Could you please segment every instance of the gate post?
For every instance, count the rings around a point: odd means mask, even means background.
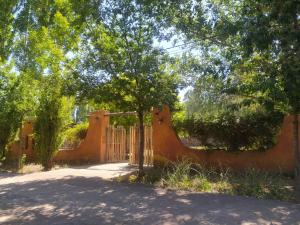
[[[106,142],[107,140],[106,135],[106,130],[109,125],[109,116],[107,116],[107,111],[101,111],[99,112],[100,132],[100,146],[99,157],[99,161],[103,163],[104,162],[106,162],[106,148],[107,144]]]
[[[78,154],[77,158],[81,159],[85,159],[88,161],[101,162],[105,162],[106,144],[105,146],[106,132],[106,127],[107,127],[109,123],[109,118],[105,117],[106,111],[95,111],[89,114],[89,125],[86,137],[79,147],[78,150]]]

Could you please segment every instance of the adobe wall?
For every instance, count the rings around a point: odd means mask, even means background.
[[[24,154],[26,154],[26,160],[31,162],[35,160],[35,158],[34,154],[32,150],[34,145],[33,140],[32,133],[33,135],[33,121],[26,121],[22,123],[22,125],[19,136],[19,141],[15,142],[9,147],[10,151],[8,153],[8,158],[11,160],[17,159]]]
[[[280,170],[286,172],[292,172],[294,168],[294,160],[292,146],[292,116],[285,117],[282,125],[281,132],[278,138],[277,144],[272,148],[263,152],[256,151],[240,152],[233,153],[219,150],[215,151],[209,151],[192,149],[184,146],[173,129],[171,122],[171,115],[169,110],[166,106],[162,111],[156,110],[153,111],[152,125],[153,127],[153,145],[154,165],[159,165],[178,160],[187,158],[196,163],[206,166],[219,166],[228,167],[239,170],[251,167],[269,171]],[[90,162],[105,162],[106,150],[106,134],[105,130],[109,123],[109,116],[107,116],[105,111],[97,111],[90,114],[89,119],[89,125],[86,137],[75,150],[59,150],[54,159],[55,162],[77,163]],[[14,143],[10,148],[10,158],[17,158],[23,154],[27,155],[26,159],[33,162],[35,159],[32,136],[33,130],[33,123],[27,120],[22,126],[19,143]],[[28,138],[26,143],[26,136]]]
[[[252,167],[263,170],[270,171],[280,170],[286,172],[292,172],[294,168],[294,164],[292,144],[292,122],[293,120],[292,116],[285,117],[282,125],[281,132],[278,138],[277,144],[272,148],[263,152],[255,151],[230,153],[230,152],[218,150],[216,151],[209,151],[192,149],[184,146],[173,129],[171,122],[171,115],[169,110],[166,106],[162,111],[154,109],[152,123],[153,131],[154,165],[158,165],[165,164],[171,161],[176,161],[185,158],[205,166],[224,167],[229,167],[236,170],[240,170]]]
[[[78,147],[72,150],[59,150],[53,159],[54,162],[65,163],[81,163],[86,162],[90,163],[92,162],[96,163],[101,162],[105,162],[106,151],[105,144],[105,138],[106,140],[105,131],[106,128],[109,124],[109,116],[105,116],[106,111],[98,111],[92,112],[89,116],[89,125],[85,139],[80,143]],[[18,159],[19,155],[26,154],[26,160],[32,161],[36,161],[36,157],[34,153],[32,136],[33,132],[33,122],[29,121],[30,122],[24,122],[22,127],[21,132],[20,142],[13,143],[10,147],[9,155],[9,159],[13,160]],[[29,138],[28,145],[25,149],[24,145],[24,141],[27,137]]]
[[[105,115],[106,111],[97,111],[89,114],[89,126],[87,132],[87,134],[85,138],[76,149],[72,150],[59,150],[53,160],[56,162],[79,163],[86,162],[104,162],[106,153],[105,144],[105,130],[109,123],[109,117]]]

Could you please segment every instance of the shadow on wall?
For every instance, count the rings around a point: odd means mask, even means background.
[[[34,161],[35,160],[35,156],[33,150],[34,143],[33,138],[33,121],[29,120],[28,121],[24,121],[22,124],[21,131],[19,136],[19,140],[13,143],[9,146],[8,158],[11,159],[16,159],[24,154],[26,155],[26,160],[30,162]]]
[[[260,200],[219,194],[207,193],[196,194],[149,188],[142,185],[122,184],[95,178],[88,178],[71,176],[60,179],[17,183],[15,182],[1,186],[1,201],[0,205],[1,211],[0,218],[1,224],[6,225],[28,224],[32,225],[41,224],[41,220],[45,224],[165,224],[242,224],[246,221],[250,224],[266,224],[270,221],[275,224],[297,224],[300,219],[299,206],[283,202]]]
[[[105,116],[106,111],[98,111],[92,112],[89,116],[89,125],[86,137],[80,144],[79,146],[72,150],[59,150],[55,156],[53,161],[60,163],[93,163],[104,162],[105,158],[105,130],[109,123],[109,117]],[[20,141],[13,143],[10,149],[9,153],[9,157],[11,160],[15,160],[23,154],[27,155],[26,159],[29,161],[35,161],[36,159],[33,148],[34,144],[32,139],[33,129],[33,122],[24,122],[21,131],[20,137]],[[28,145],[24,144],[25,137],[31,137]]]
[[[188,159],[194,162],[205,166],[222,167],[229,167],[236,170],[246,169],[252,167],[262,170],[271,171],[293,172],[294,168],[294,161],[292,145],[292,123],[293,119],[292,116],[285,116],[281,129],[281,133],[278,138],[277,143],[274,147],[263,152],[259,151],[239,152],[235,152],[233,153],[222,150],[210,151],[192,149],[185,146],[181,141],[172,127],[171,120],[171,114],[168,107],[165,107],[161,110],[154,110],[152,123],[153,131],[154,165],[158,166],[167,164],[171,161],[175,161],[184,159]]]
[[[277,143],[274,147],[263,152],[259,151],[237,152],[233,153],[219,150],[215,151],[196,150],[186,147],[180,140],[172,127],[171,120],[171,114],[168,108],[164,107],[162,111],[158,110],[153,110],[152,120],[153,134],[153,145],[154,165],[160,165],[183,159],[189,159],[193,162],[206,166],[223,167],[229,167],[236,170],[245,169],[251,167],[268,171],[279,171],[291,173],[294,169],[294,161],[292,145],[292,116],[285,116],[281,129],[281,133],[278,138]],[[109,116],[106,116],[106,111],[97,111],[90,114],[89,119],[89,126],[86,137],[75,150],[60,150],[54,158],[54,161],[59,162],[74,163],[93,162],[97,163],[101,162],[105,162],[106,150],[106,134],[105,130],[109,123]],[[24,153],[31,157],[28,158],[34,159],[33,143],[32,138],[28,140],[28,145],[23,143],[24,137],[32,135],[32,122],[23,124],[20,143],[14,143],[11,147],[10,154],[12,158],[16,158]]]
[[[107,111],[94,111],[89,116],[89,125],[85,139],[81,142],[79,146],[73,150],[59,150],[54,159],[55,162],[80,163],[86,162],[91,163],[105,162],[106,148],[105,142],[106,136],[106,128],[109,124],[109,117],[105,115]]]

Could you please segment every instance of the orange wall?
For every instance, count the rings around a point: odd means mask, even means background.
[[[105,162],[105,138],[106,140],[105,131],[106,128],[109,124],[109,117],[105,115],[106,111],[97,111],[90,114],[89,119],[89,125],[86,137],[75,150],[62,150],[58,151],[58,152],[54,158],[54,161],[59,162],[74,162],[78,163],[87,162]]]
[[[237,152],[233,153],[225,151],[208,151],[191,149],[183,145],[172,127],[171,120],[171,115],[169,110],[166,106],[162,111],[156,110],[153,111],[152,125],[153,127],[153,143],[154,165],[158,165],[187,158],[194,162],[199,163],[205,166],[217,166],[229,167],[238,170],[253,167],[264,170],[271,171],[280,169],[286,172],[292,172],[294,168],[294,163],[292,147],[292,117],[288,116],[284,119],[279,137],[276,145],[272,148],[263,152],[256,151],[242,152]],[[57,162],[77,163],[88,162],[105,162],[106,150],[106,134],[105,130],[109,123],[109,116],[107,116],[105,111],[97,111],[90,114],[89,119],[89,126],[86,137],[75,150],[59,150],[53,160]],[[31,135],[33,131],[32,121],[23,123],[21,134],[21,143],[14,143],[11,147],[10,154],[11,158],[16,158],[22,154],[27,154],[27,159],[35,160]],[[28,147],[24,148],[23,140],[25,136],[29,136]]]
[[[89,125],[86,137],[79,145],[78,147],[73,150],[59,150],[52,161],[59,162],[73,163],[92,162],[104,162],[106,154],[105,141],[106,137],[105,134],[105,130],[109,123],[109,116],[105,116],[106,111],[97,111],[89,114]],[[17,159],[20,155],[25,154],[27,155],[26,159],[32,161],[36,160],[33,148],[32,138],[33,130],[33,122],[24,122],[21,131],[21,135],[20,142],[13,143],[10,147],[9,156],[10,159]],[[22,140],[26,138],[26,136],[29,136],[29,144],[27,148],[22,147],[24,146]]]
[[[26,160],[29,161],[34,161],[35,159],[35,157],[32,150],[33,148],[33,140],[32,136],[33,132],[33,122],[31,121],[27,121],[22,123],[21,131],[19,137],[19,141],[14,143],[10,146],[10,150],[8,154],[8,158],[11,159],[16,159],[20,157],[21,155],[26,154]]]
[[[199,163],[205,166],[224,167],[229,167],[238,170],[253,167],[263,170],[270,171],[278,170],[279,169],[285,172],[292,172],[294,168],[294,163],[292,145],[292,116],[285,117],[282,126],[281,133],[278,138],[277,144],[272,148],[263,152],[256,151],[229,153],[231,152],[217,150],[215,151],[195,150],[184,146],[173,129],[171,122],[171,115],[169,110],[166,106],[162,111],[154,110],[152,123],[153,127],[153,138],[154,160],[154,165],[159,165],[186,158],[194,162]]]

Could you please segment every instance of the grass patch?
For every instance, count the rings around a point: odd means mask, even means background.
[[[43,169],[43,167],[41,164],[31,163],[24,164],[21,168],[16,164],[18,163],[7,163],[5,164],[0,164],[0,172],[9,172],[21,174],[27,174],[32,173],[45,171]],[[68,165],[64,164],[55,164],[51,170],[55,170],[68,167]]]
[[[229,169],[204,168],[199,165],[196,165],[186,161],[184,161],[167,168],[153,168],[145,171],[146,173],[142,180],[142,183],[155,186],[179,190],[184,190],[201,192],[222,193],[233,195],[249,196],[261,199],[274,199],[286,201],[294,201],[293,179],[290,177],[280,173],[272,173],[260,171],[253,169],[249,169],[243,172],[235,172]],[[137,182],[137,178],[136,173],[128,177],[127,181],[134,183]]]

